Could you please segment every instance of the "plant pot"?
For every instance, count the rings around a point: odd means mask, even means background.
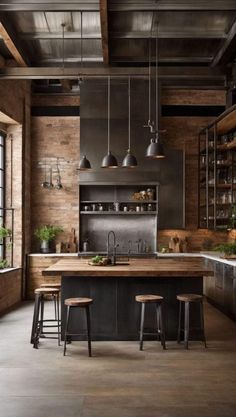
[[[42,253],[50,253],[49,242],[50,241],[43,240],[42,242],[41,240],[40,251]]]

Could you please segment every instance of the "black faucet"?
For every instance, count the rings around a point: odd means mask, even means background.
[[[114,231],[110,230],[107,237],[107,258],[111,260],[111,264],[114,265],[116,265],[116,249],[119,245],[120,244],[116,244],[116,237]],[[110,236],[113,235],[113,246],[112,255],[110,258]]]

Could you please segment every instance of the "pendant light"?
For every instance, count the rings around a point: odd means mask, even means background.
[[[133,168],[137,166],[137,160],[135,156],[131,153],[131,140],[130,135],[131,115],[130,106],[131,108],[130,99],[130,89],[131,91],[130,84],[130,76],[128,79],[128,148],[127,153],[122,163],[122,167],[127,168]]]
[[[82,171],[86,171],[91,170],[91,166],[90,162],[87,158],[86,155],[83,155],[79,162],[79,166],[78,170]],[[83,62],[82,55],[83,51],[82,44],[82,26],[83,22],[82,17],[82,11],[80,15],[81,19],[81,41],[80,45],[81,61],[81,68],[82,70]],[[78,83],[79,89],[80,91],[80,87],[83,81],[82,78],[78,78]]]
[[[148,110],[148,119],[147,123],[144,124],[143,127],[148,128],[149,128],[151,133],[155,132],[154,125],[154,121],[151,121],[151,37],[150,35],[149,42],[149,75],[148,84],[148,88],[149,94],[148,92],[149,97]],[[152,33],[152,29],[151,27],[151,31]]]
[[[159,104],[158,101],[158,22],[157,22],[156,43],[156,51],[155,76],[155,82],[156,92],[155,90],[156,102],[155,104],[156,108],[156,129],[155,133],[156,135],[154,139],[152,137],[151,142],[146,151],[146,157],[156,159],[160,159],[165,158],[165,156],[162,143],[160,142],[159,135],[161,131],[159,131],[158,109]]]
[[[110,76],[108,76],[108,117],[107,121],[108,125],[108,151],[106,155],[104,157],[102,161],[101,168],[117,168],[118,166],[117,160],[116,160],[115,156],[111,153],[110,148]]]

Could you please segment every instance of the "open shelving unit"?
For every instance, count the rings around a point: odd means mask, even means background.
[[[236,205],[236,106],[233,106],[216,119],[215,121],[200,131],[199,138],[199,227],[217,230],[226,230],[232,227],[232,215],[235,211]]]
[[[156,252],[157,246],[158,203],[158,183],[154,182],[130,183],[86,183],[80,184],[80,248],[82,251],[83,241],[88,240],[90,250],[97,252],[106,250],[106,245],[107,235],[110,230],[114,230],[118,241],[122,243],[123,247],[118,247],[118,252],[126,252],[131,251],[131,254],[137,252],[138,242],[142,241],[143,251],[148,252]],[[132,198],[134,194],[151,188],[154,197],[141,200]],[[138,221],[141,216],[143,221]]]

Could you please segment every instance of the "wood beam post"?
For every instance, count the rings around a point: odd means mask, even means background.
[[[7,20],[6,17],[1,14],[0,17],[0,35],[9,51],[14,58],[17,63],[20,67],[27,67],[27,60],[23,53],[22,47],[20,45],[19,40],[17,40],[17,35],[10,24]]]
[[[104,64],[108,65],[109,63],[109,43],[108,24],[108,9],[107,0],[100,0],[100,18],[101,28],[102,44],[103,58]]]

